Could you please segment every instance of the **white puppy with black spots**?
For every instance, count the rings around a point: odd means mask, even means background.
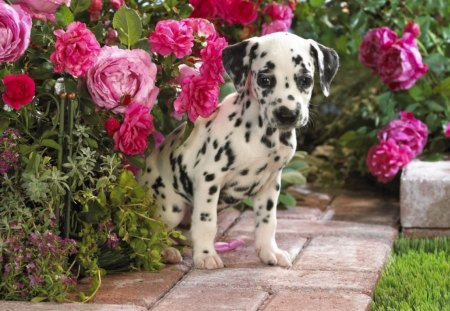
[[[246,198],[252,198],[255,215],[255,247],[260,258],[265,264],[287,267],[292,264],[289,254],[278,247],[275,239],[277,202],[280,190],[282,168],[289,162],[296,150],[296,137],[295,128],[306,125],[309,117],[309,102],[312,94],[314,73],[317,69],[322,92],[328,97],[330,83],[338,69],[338,56],[336,52],[313,41],[304,39],[289,33],[275,33],[261,37],[253,38],[225,48],[222,55],[225,70],[234,82],[237,92],[227,96],[209,119],[198,119],[193,130],[187,139],[183,142],[184,124],[168,136],[164,144],[150,155],[146,162],[147,167],[138,179],[150,187],[159,205],[158,214],[169,229],[178,225],[187,213],[191,212],[191,232],[194,265],[198,268],[214,269],[223,267],[222,261],[214,249],[214,241],[217,230],[217,215],[218,207],[236,204]],[[177,250],[170,248],[163,252],[168,262],[179,262],[182,258]]]

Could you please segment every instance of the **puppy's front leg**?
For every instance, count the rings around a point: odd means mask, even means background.
[[[261,260],[266,264],[287,267],[291,266],[291,260],[289,254],[285,251],[278,248],[275,237],[277,221],[276,216],[277,204],[280,191],[281,179],[281,171],[274,179],[272,182],[268,182],[267,186],[262,189],[253,199],[254,200],[253,207],[255,214],[255,248]]]
[[[202,269],[212,269],[223,268],[223,263],[214,248],[214,241],[217,231],[217,207],[220,190],[217,185],[205,184],[199,184],[196,188],[194,196],[194,202],[191,227],[191,236],[193,244],[193,258],[195,267]]]

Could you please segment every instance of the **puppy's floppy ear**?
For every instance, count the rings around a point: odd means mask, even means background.
[[[222,60],[225,70],[232,80],[238,93],[244,89],[247,76],[250,70],[251,62],[254,57],[254,53],[258,46],[258,43],[253,39],[249,39],[233,45],[231,45],[223,49],[222,54]]]
[[[318,68],[321,88],[325,96],[329,96],[329,90],[330,84],[336,73],[339,66],[339,57],[335,50],[326,47],[318,43],[313,40],[309,39],[310,45],[311,46],[310,53],[314,57],[316,64]]]

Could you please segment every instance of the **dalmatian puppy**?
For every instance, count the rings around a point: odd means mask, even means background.
[[[207,119],[198,119],[189,137],[183,141],[185,123],[169,135],[163,145],[152,153],[146,161],[147,167],[138,179],[150,187],[159,203],[158,212],[162,220],[170,229],[178,225],[186,213],[191,213],[191,237],[193,245],[193,259],[195,267],[210,269],[223,268],[223,263],[213,247],[217,229],[217,215],[218,207],[234,205],[248,197],[252,198],[255,215],[255,246],[260,259],[266,264],[287,267],[291,265],[291,259],[288,253],[278,247],[275,239],[277,202],[280,191],[281,171],[293,156],[296,150],[296,128],[306,125],[308,121],[308,107],[312,92],[314,73],[317,69],[321,88],[324,94],[328,96],[330,83],[338,68],[338,56],[336,52],[313,41],[304,39],[289,33],[275,33],[260,37],[256,37],[225,48],[222,55],[225,70],[233,81],[237,91],[225,98],[213,115]],[[170,263],[180,262],[182,258],[177,250],[171,248],[165,250],[163,254]]]

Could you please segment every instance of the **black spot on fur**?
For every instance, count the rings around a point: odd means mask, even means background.
[[[218,148],[218,142],[219,141],[215,140],[213,142],[213,148],[216,149]]]
[[[289,83],[287,81],[285,84],[286,89],[287,88],[289,88]]]
[[[240,174],[240,175],[245,176],[249,173],[249,170],[247,169],[245,169],[241,171]]]
[[[205,181],[209,182],[214,180],[215,178],[215,174],[211,173],[212,174],[207,174],[205,177]]]
[[[226,166],[222,168],[222,171],[226,171],[231,168],[235,161],[235,155],[230,145],[230,144],[229,140],[224,146],[225,154],[227,157],[227,162]]]
[[[238,187],[234,188],[234,191],[239,192],[245,192],[249,190],[249,187],[247,186],[241,186],[243,187]]]
[[[292,57],[292,61],[294,62],[295,66],[299,65],[302,60],[302,57],[299,55],[295,56],[297,57]]]
[[[151,172],[151,168],[147,168],[146,172],[147,170],[147,173],[149,173]]]
[[[250,142],[250,138],[251,132],[249,131],[248,130],[245,134],[245,140],[248,144]]]
[[[288,98],[290,100],[295,100],[294,96],[292,95],[288,95],[287,99]]]
[[[256,175],[257,175],[264,171],[268,166],[267,162],[266,164],[258,169],[257,168]]]
[[[275,189],[277,191],[281,190],[280,189],[280,184],[276,184]]]
[[[249,55],[250,61],[250,63],[257,57],[256,52],[256,51],[258,48],[259,44],[257,43],[256,43],[251,47]]]
[[[260,58],[262,58],[266,56],[267,55],[267,51],[266,53],[265,51],[261,53]]]
[[[246,107],[247,110],[250,106],[251,104],[251,102],[249,99],[246,103],[245,107]]]
[[[285,132],[280,133],[280,141],[282,144],[292,148],[293,147],[289,140],[291,137],[293,132],[287,131]]]
[[[268,137],[272,136],[275,131],[276,133],[276,129],[274,128],[269,128],[269,126],[266,130],[266,134]]]
[[[268,62],[267,61],[265,65],[269,70],[273,70],[275,68],[275,64],[273,62],[269,61]]]
[[[210,252],[208,250],[204,250],[203,252],[204,254],[208,254]]]
[[[203,221],[210,221],[212,220],[209,213],[201,213],[200,216],[200,220]]]
[[[212,123],[212,120],[210,120],[206,123],[205,127],[206,125],[206,128],[209,128]]]
[[[278,156],[275,156],[274,161],[277,162],[280,160],[280,156],[276,155]]]
[[[222,153],[223,153],[223,147],[221,147],[217,150],[219,151],[217,152],[214,159],[216,163],[217,162],[220,161]]]
[[[155,181],[152,186],[151,188],[152,188],[155,194],[159,194],[160,192],[159,193],[159,188],[164,188],[165,186],[164,184],[161,176],[159,176]]]
[[[251,128],[252,124],[251,122],[246,122],[245,125],[246,128],[249,129]]]
[[[244,80],[248,70],[248,66],[243,63],[245,57],[247,53],[246,50],[249,43],[248,41],[244,41],[237,44],[229,46],[222,51],[222,58],[224,67],[229,75],[233,80],[234,84],[239,87],[243,86]]]
[[[261,139],[261,143],[265,145],[268,148],[272,148],[274,145],[272,141],[265,135],[263,135]]]
[[[229,121],[232,121],[236,115],[236,112],[231,113],[228,117]]]
[[[207,145],[206,141],[202,146],[200,150],[199,150],[197,154],[197,158],[202,154],[206,154]]]
[[[268,212],[269,211],[273,208],[274,204],[274,203],[270,198],[267,202],[266,208]]]
[[[217,186],[213,185],[215,186],[211,186],[209,189],[209,195],[212,195],[216,193],[218,189]]]
[[[258,126],[261,128],[263,125],[263,120],[261,116],[259,116],[258,119]]]
[[[172,212],[177,213],[181,213],[182,211],[177,205],[173,205],[172,210]]]
[[[237,118],[239,119],[236,119],[236,121],[234,125],[234,127],[239,127],[241,124],[242,123],[242,119],[241,118]]]

